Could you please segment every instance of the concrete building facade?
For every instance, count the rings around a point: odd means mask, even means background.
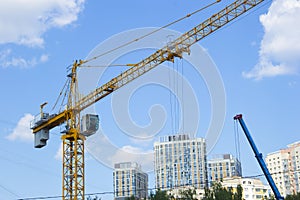
[[[154,143],[154,161],[155,183],[157,188],[164,190],[168,189],[168,190],[184,186],[192,186],[198,189],[202,189],[208,186],[207,175],[206,144],[204,138],[191,138],[186,134],[177,135],[167,136],[161,137],[159,141]]]
[[[287,148],[268,154],[265,159],[268,168],[276,185],[278,188],[282,196],[285,196],[291,194],[295,194],[300,192],[300,184],[299,186],[300,180],[300,141],[289,145],[288,144]]]
[[[227,177],[240,176],[241,178],[242,174],[242,170],[240,161],[236,158],[234,157],[230,154],[224,154],[220,155],[214,155],[212,158],[208,159],[208,181],[210,186],[212,182],[216,181],[220,181]]]
[[[224,178],[222,184],[222,186],[235,192],[237,191],[237,185],[241,185],[243,189],[243,199],[246,200],[258,200],[267,199],[271,197],[271,189],[269,185],[265,185],[260,179],[250,178],[234,177],[230,177],[232,178]]]
[[[139,164],[132,162],[125,162],[123,163],[118,163],[114,165],[113,179],[114,195],[115,200],[125,200],[127,196],[128,197],[134,196],[138,199],[146,199],[148,196],[148,174],[142,171],[141,167]]]

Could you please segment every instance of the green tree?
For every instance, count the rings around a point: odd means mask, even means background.
[[[191,188],[183,190],[180,191],[181,199],[188,200],[197,200],[196,195],[196,190],[194,187],[193,189]]]
[[[296,193],[298,194],[288,195],[286,196],[285,200],[300,200],[300,193]]]
[[[242,200],[242,196],[243,190],[242,186],[240,184],[238,185],[237,186],[237,191],[234,195],[234,198],[232,199],[237,200]]]
[[[157,189],[154,195],[151,191],[149,198],[151,200],[169,200],[169,195],[168,197],[167,191],[163,191],[159,189]]]
[[[214,200],[214,192],[208,188],[205,188],[205,192],[203,200]]]
[[[268,198],[266,195],[263,199],[264,200],[276,200],[274,196],[275,195],[272,195]]]
[[[215,182],[214,184],[213,182],[211,189],[205,189],[205,192],[203,200],[242,200],[242,187],[239,185],[238,185],[236,194],[232,192],[232,188],[227,189],[224,187],[221,186],[223,185],[219,182]]]
[[[131,197],[126,197],[125,200],[136,200],[135,196],[133,195],[129,196]]]

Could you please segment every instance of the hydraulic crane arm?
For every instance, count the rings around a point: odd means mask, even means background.
[[[234,120],[238,120],[248,140],[258,162],[269,184],[275,196],[276,200],[282,200],[285,199],[281,196],[279,191],[268,169],[263,159],[262,153],[259,152],[256,146],[244,121],[241,114],[239,114],[234,117]]]

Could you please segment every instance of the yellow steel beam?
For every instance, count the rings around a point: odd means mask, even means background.
[[[188,31],[168,45],[157,51],[148,57],[136,64],[131,64],[127,66],[133,66],[124,72],[98,88],[86,96],[75,102],[75,110],[79,112],[123,86],[147,72],[165,61],[173,61],[175,57],[182,57],[183,52],[189,53],[189,47],[217,30],[239,16],[246,12],[265,0],[238,0],[223,9],[189,31]],[[61,124],[67,120],[71,113],[71,110],[65,110],[47,121],[33,128],[33,134],[44,128],[51,129]],[[81,61],[75,67],[79,66],[86,61]]]
[[[37,133],[39,131],[43,129],[49,129],[49,130],[57,126],[58,126],[66,121],[71,114],[71,110],[65,110],[60,113],[56,115],[50,116],[49,119],[46,120],[32,127],[33,133]]]
[[[62,184],[63,200],[81,200],[85,199],[84,196],[84,143],[85,137],[80,134],[77,129],[71,128],[66,134],[62,135],[63,145],[63,182]]]
[[[237,0],[219,12],[213,15],[209,18],[200,24],[184,34],[172,42],[168,45],[158,50],[154,53],[148,57],[136,64],[127,64],[132,67],[98,88],[89,94],[78,101],[75,105],[76,110],[80,111],[88,107],[94,103],[108,95],[112,92],[120,88],[135,79],[162,63],[166,61],[174,61],[174,57],[180,57],[181,59],[183,52],[188,53],[190,52],[189,48],[195,43],[199,41],[217,30],[228,23],[249,10],[265,0]]]

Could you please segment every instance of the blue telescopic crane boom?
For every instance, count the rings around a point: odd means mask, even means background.
[[[262,153],[259,152],[254,142],[246,125],[242,117],[242,114],[239,114],[234,117],[234,120],[238,120],[248,140],[258,162],[268,182],[275,196],[276,200],[282,200],[284,199],[281,195],[270,173],[263,159]]]

